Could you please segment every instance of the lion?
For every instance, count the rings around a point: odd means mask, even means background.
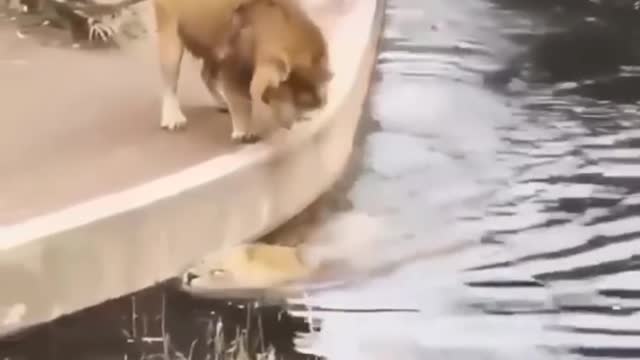
[[[393,242],[394,225],[383,217],[370,215],[360,211],[350,210],[302,218],[287,224],[259,242],[240,244],[209,253],[182,273],[180,282],[182,290],[197,296],[211,297],[232,295],[242,297],[252,297],[256,294],[263,296],[296,296],[302,291],[320,290],[355,282],[373,276],[388,274],[405,265],[418,261],[441,258],[462,252],[478,245],[475,241],[454,242],[443,246],[426,246],[422,241],[410,242],[400,245]]]
[[[322,32],[295,2],[287,0],[154,0],[158,36],[159,56],[164,85],[162,103],[161,126],[172,131],[186,125],[187,119],[180,107],[177,95],[177,85],[181,61],[185,50],[203,60],[201,76],[210,93],[217,101],[228,105],[233,127],[231,138],[235,141],[247,143],[259,140],[253,121],[260,119],[262,113],[273,112],[285,127],[289,127],[299,108],[308,109],[318,107],[325,103],[325,93],[324,84],[332,77],[328,67],[327,45]]]

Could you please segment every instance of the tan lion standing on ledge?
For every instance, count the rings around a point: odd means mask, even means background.
[[[202,78],[214,98],[228,105],[233,125],[232,139],[243,142],[253,142],[259,139],[253,120],[261,117],[261,112],[271,109],[277,114],[293,107],[309,108],[322,105],[325,101],[311,101],[316,97],[324,98],[325,84],[331,77],[328,69],[327,48],[324,37],[317,26],[307,16],[294,0],[154,0],[160,61],[164,85],[161,120],[162,127],[171,130],[177,129],[186,125],[187,120],[179,105],[177,90],[180,66],[185,49],[203,61]],[[291,123],[289,118],[280,123],[286,127]]]

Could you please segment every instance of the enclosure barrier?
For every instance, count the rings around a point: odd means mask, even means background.
[[[382,0],[328,0],[314,14],[328,37],[334,78],[330,84],[328,105],[292,131],[281,131],[256,145],[236,146],[228,140],[230,126],[227,117],[201,105],[207,101],[194,69],[187,67],[180,91],[190,123],[185,132],[169,133],[159,130],[158,72],[151,50],[96,53],[49,48],[34,56],[35,43],[7,37],[7,24],[0,24],[0,54],[17,57],[10,65],[0,67],[0,88],[16,83],[7,105],[0,109],[0,116],[7,125],[0,134],[0,334],[5,334],[145,288],[175,275],[206,252],[225,246],[255,240],[294,216],[330,187],[340,175],[351,153],[353,138],[367,92],[382,23]]]

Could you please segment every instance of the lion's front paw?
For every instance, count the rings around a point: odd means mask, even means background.
[[[260,140],[260,136],[254,133],[248,132],[234,131],[231,136],[232,140],[239,143],[249,144],[258,142]]]
[[[187,123],[187,119],[180,109],[178,105],[173,102],[175,101],[165,101],[162,108],[161,127],[168,130],[175,130],[180,129],[185,127]]]
[[[161,127],[168,130],[176,130],[181,129],[185,127],[187,123],[186,117],[182,114],[175,114],[172,116],[163,116],[161,123]]]

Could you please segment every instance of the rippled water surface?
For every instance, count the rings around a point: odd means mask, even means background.
[[[159,324],[159,295],[145,308],[150,320],[144,326],[157,346],[158,327],[167,326],[174,333],[173,344],[185,354],[197,338],[196,356],[204,356],[205,333],[216,327],[214,319],[225,318],[225,335],[232,338],[241,327],[250,333],[264,333],[266,338],[252,342],[254,348],[273,344],[284,359],[324,356],[333,359],[588,359],[640,358],[640,216],[639,171],[640,131],[637,104],[640,94],[637,78],[640,55],[636,34],[640,27],[632,1],[603,2],[548,0],[388,0],[386,24],[366,121],[352,183],[344,193],[357,213],[366,213],[384,224],[381,232],[365,239],[345,235],[341,250],[350,249],[345,256],[366,266],[402,263],[372,277],[294,300],[289,316],[279,308],[253,309],[263,316],[259,322],[246,314],[246,305],[190,299],[181,295],[168,296],[167,324]],[[121,327],[130,330],[132,297],[106,306],[101,315],[87,315],[94,335],[50,335],[70,333],[70,321],[57,323],[26,340],[15,340],[2,348],[14,354],[27,354],[24,349],[37,347],[50,358],[59,358],[42,346],[53,346],[60,355],[69,346],[87,358],[132,352]],[[431,251],[471,243],[447,256],[426,257]],[[107,318],[115,330],[98,332],[95,323],[107,327]]]
[[[378,66],[379,79],[372,93],[371,115],[381,126],[364,140],[364,167],[349,194],[356,210],[382,217],[392,230],[375,243],[376,254],[421,252],[428,248],[468,241],[483,243],[447,257],[407,264],[393,273],[349,288],[323,292],[301,302],[329,307],[403,309],[407,311],[366,313],[326,312],[313,314],[322,320],[322,331],[306,336],[300,344],[311,352],[334,358],[466,359],[472,356],[485,359],[640,358],[640,319],[637,314],[640,278],[638,256],[640,252],[638,212],[639,138],[637,67],[640,57],[634,41],[638,30],[632,2],[598,5],[593,3],[456,0],[389,0],[386,29]],[[523,59],[510,79],[495,84],[490,77],[524,51]]]

